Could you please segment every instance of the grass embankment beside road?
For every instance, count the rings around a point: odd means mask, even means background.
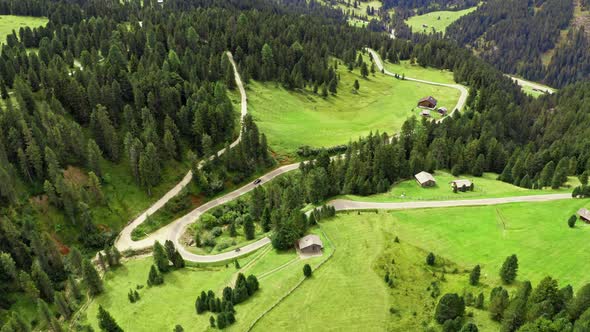
[[[456,200],[486,198],[494,198],[518,196],[536,195],[562,193],[568,193],[572,191],[572,187],[579,185],[579,180],[574,177],[570,177],[566,187],[555,190],[548,188],[541,190],[536,190],[523,188],[497,180],[498,175],[494,173],[484,173],[483,177],[463,176],[456,177],[445,171],[436,171],[433,175],[438,183],[433,187],[423,188],[412,178],[393,185],[388,192],[369,196],[345,195],[339,198],[349,199],[357,201],[376,202],[395,202],[429,200]],[[459,192],[454,193],[451,187],[450,182],[457,179],[470,179],[474,184],[474,191]]]
[[[413,32],[424,33],[429,34],[435,32],[445,32],[447,27],[461,17],[470,13],[476,10],[477,6],[458,11],[437,11],[411,17],[406,20],[406,23],[411,27]]]
[[[343,63],[337,69],[341,77],[337,95],[324,98],[307,89],[300,91],[290,91],[274,84],[266,84],[255,82],[249,83],[249,109],[261,131],[266,134],[271,148],[275,152],[282,155],[294,155],[297,149],[305,144],[314,147],[327,147],[344,144],[375,131],[392,133],[397,132],[405,120],[413,115],[419,114],[415,107],[420,98],[431,95],[439,99],[439,106],[446,106],[451,110],[456,104],[460,94],[456,89],[394,79],[380,74],[370,75],[367,80],[362,78],[357,68],[350,73]],[[354,80],[359,80],[360,88],[358,92],[353,91]],[[421,68],[415,68],[413,75],[420,77]]]

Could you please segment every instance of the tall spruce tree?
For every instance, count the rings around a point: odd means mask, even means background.
[[[123,332],[123,330],[116,322],[109,312],[106,311],[102,306],[103,305],[99,305],[99,307],[97,317],[101,331],[110,332]]]
[[[103,285],[102,280],[93,264],[86,258],[83,262],[82,270],[83,278],[91,296],[95,296],[103,292]]]
[[[502,266],[500,270],[500,276],[502,280],[505,284],[511,284],[516,278],[518,270],[518,261],[517,256],[513,254],[512,256],[507,257]]]

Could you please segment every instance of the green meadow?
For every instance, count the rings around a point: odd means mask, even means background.
[[[328,234],[336,249],[333,258],[320,268],[293,293],[260,320],[252,331],[282,330],[287,331],[315,331],[320,330],[343,331],[404,331],[415,330],[417,326],[435,326],[432,320],[437,298],[430,295],[432,283],[436,283],[442,294],[446,292],[487,292],[485,284],[477,287],[468,286],[468,271],[448,260],[438,258],[436,266],[430,268],[424,263],[427,252],[405,241],[395,243],[395,230],[387,213],[358,213],[347,214],[339,214],[334,218],[321,222],[322,229]],[[486,312],[468,308],[475,317],[466,319],[476,321],[481,331],[496,331],[498,326],[490,321]],[[387,270],[395,280],[391,287],[383,279]]]
[[[455,84],[453,73],[451,71],[438,69],[430,67],[423,67],[417,64],[411,64],[409,60],[401,61],[398,65],[385,60],[384,66],[388,71],[409,77],[424,80],[440,83],[449,84]],[[454,107],[454,105],[450,105],[448,106]]]
[[[423,188],[413,179],[406,180],[392,186],[388,192],[369,196],[343,195],[343,198],[359,201],[380,202],[413,201],[426,200],[451,200],[504,197],[534,195],[558,193],[569,193],[571,189],[566,187],[556,190],[548,188],[541,190],[535,190],[518,187],[511,184],[496,180],[498,175],[494,173],[484,173],[483,177],[463,176],[456,177],[445,171],[436,171],[433,175],[438,183],[434,187]],[[450,182],[457,179],[466,179],[471,180],[474,184],[474,190],[472,191],[454,193],[451,187]],[[571,187],[579,185],[579,181],[576,177],[571,177],[566,186]]]
[[[419,112],[415,107],[420,98],[431,95],[437,97],[440,106],[446,106],[450,109],[455,106],[460,94],[457,90],[451,88],[435,86],[414,82],[399,80],[377,73],[364,79],[360,76],[358,68],[349,73],[344,65],[340,65],[337,70],[341,77],[337,94],[325,98],[307,89],[295,92],[287,90],[275,84],[269,83],[251,82],[248,87],[249,109],[261,131],[267,135],[270,147],[276,153],[284,155],[293,155],[299,146],[326,147],[343,144],[376,131],[393,133],[400,129],[405,120],[413,115],[419,116]],[[354,80],[359,80],[360,88],[358,92],[353,91]],[[419,68],[414,73],[419,77]]]
[[[6,37],[14,30],[18,37],[19,29],[22,27],[26,27],[35,28],[40,26],[44,26],[48,23],[48,19],[44,17],[15,16],[13,15],[0,15],[0,43],[6,43]]]
[[[428,13],[421,15],[413,16],[406,20],[406,23],[411,27],[413,32],[420,32],[429,34],[433,32],[445,32],[446,28],[459,18],[476,10],[477,7],[470,8],[458,11],[437,11]]]
[[[367,16],[367,7],[371,7],[375,9],[375,14],[380,9],[382,5],[381,1],[374,0],[366,1],[359,1],[356,8],[352,5],[352,0],[350,6],[347,5],[347,0],[338,0],[334,1],[330,0],[321,0],[324,4],[332,2],[336,3],[333,7],[341,9],[346,14],[351,13],[357,16],[363,16],[361,17]]]
[[[583,268],[590,257],[590,251],[586,250],[590,226],[579,223],[572,229],[567,226],[567,218],[579,208],[590,205],[590,200],[575,200],[571,199],[544,203],[521,203],[482,207],[432,209],[369,213],[340,213],[335,217],[321,222],[312,232],[320,234],[325,246],[324,256],[305,260],[299,259],[294,251],[278,252],[268,246],[240,260],[241,269],[237,270],[233,264],[212,266],[190,264],[187,268],[165,274],[165,284],[156,287],[139,289],[141,299],[136,303],[129,303],[126,292],[145,284],[152,258],[143,258],[126,262],[122,268],[106,273],[105,292],[90,303],[83,320],[96,328],[96,314],[99,303],[108,309],[123,329],[137,331],[170,330],[177,324],[194,331],[213,331],[208,326],[209,314],[196,315],[193,302],[201,290],[211,289],[218,292],[231,283],[238,272],[257,275],[261,288],[252,298],[236,307],[236,323],[227,331],[246,331],[255,322],[254,331],[284,330],[293,331],[311,331],[325,328],[340,331],[366,331],[410,330],[416,326],[437,327],[432,318],[439,296],[448,292],[485,294],[486,300],[491,289],[499,283],[498,271],[505,257],[514,253],[519,257],[518,280],[530,280],[535,284],[546,275],[555,276],[563,286],[568,283],[577,288],[587,281]],[[468,320],[476,323],[480,331],[497,331],[499,326],[490,320],[487,312],[468,307]],[[333,252],[333,256],[288,296],[280,300],[302,280],[302,267],[306,262],[316,267]],[[468,285],[469,270],[476,264],[482,265],[482,277],[478,286]],[[425,265],[425,258],[429,251],[436,255],[436,263],[433,267]],[[387,272],[394,280],[391,286],[383,280]]]
[[[125,331],[171,331],[176,324],[180,324],[188,331],[217,331],[209,327],[210,312],[197,315],[195,309],[195,301],[200,292],[211,289],[220,296],[224,287],[231,284],[239,272],[256,275],[260,283],[260,290],[245,302],[236,306],[236,323],[227,330],[244,331],[261,314],[276,302],[303,278],[302,270],[305,263],[315,266],[325,259],[332,250],[328,242],[323,238],[326,248],[326,254],[322,257],[318,257],[306,260],[299,259],[295,251],[278,252],[268,246],[248,256],[238,260],[241,266],[239,270],[231,262],[227,264],[203,265],[191,263],[186,268],[164,274],[164,285],[147,287],[146,283],[149,270],[154,261],[151,257],[135,259],[125,262],[123,266],[107,273],[104,279],[105,292],[92,301],[84,312],[82,322],[89,324],[98,331],[97,313],[99,304],[107,309]],[[141,299],[135,303],[130,303],[127,296],[129,289],[138,289]],[[319,232],[317,228],[311,232]]]
[[[540,203],[518,203],[493,206],[412,210],[391,212],[388,222],[402,241],[408,241],[420,247],[464,265],[471,266],[479,263],[482,267],[482,274],[491,280],[499,280],[498,272],[505,258],[512,254],[516,254],[519,260],[518,280],[530,280],[534,284],[547,275],[558,279],[561,285],[571,284],[575,289],[588,282],[586,267],[590,257],[588,239],[590,235],[590,226],[579,222],[574,229],[568,227],[567,219],[581,207],[590,207],[590,200],[578,200],[570,199]]]

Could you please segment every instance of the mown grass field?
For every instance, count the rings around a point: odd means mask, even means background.
[[[240,260],[241,269],[238,271],[231,262],[226,266],[222,264],[218,266],[195,266],[196,264],[186,268],[164,274],[165,283],[160,286],[147,288],[146,281],[150,267],[154,260],[150,257],[128,261],[121,268],[108,272],[105,278],[105,292],[94,300],[83,314],[87,317],[83,320],[98,331],[97,313],[99,304],[107,309],[125,331],[171,331],[177,323],[182,325],[186,331],[218,331],[209,327],[210,313],[197,315],[195,309],[195,300],[202,290],[213,290],[220,296],[224,287],[231,284],[238,272],[257,275],[261,289],[250,299],[236,307],[237,322],[226,330],[245,331],[253,320],[273,304],[299,281],[303,278],[302,269],[305,262],[314,266],[327,256],[313,258],[305,261],[299,259],[295,251],[278,252],[268,246]],[[135,290],[138,284],[146,287],[138,290],[142,299],[133,304],[128,301],[127,294],[130,288]],[[328,244],[326,255],[332,250]],[[311,231],[318,233],[317,229]]]
[[[358,219],[349,217],[338,217],[322,224],[336,248],[335,256],[320,269],[295,292],[269,314],[261,320],[255,331],[283,330],[288,331],[308,331],[329,329],[336,331],[373,331],[383,329],[388,323],[389,298],[386,285],[373,269],[373,264],[383,249],[384,243],[383,232],[387,229],[386,225],[375,220]]]
[[[334,255],[293,293],[261,319],[254,327],[254,331],[288,330],[295,331],[333,330],[338,331],[413,331],[417,326],[441,328],[432,319],[439,296],[449,292],[478,294],[483,291],[488,304],[489,291],[499,283],[498,270],[506,256],[516,252],[520,264],[518,280],[529,279],[535,284],[546,275],[552,275],[563,285],[570,283],[575,289],[587,281],[584,268],[590,256],[587,243],[590,226],[579,224],[572,230],[566,225],[566,219],[580,207],[590,205],[590,199],[582,200],[567,200],[543,203],[525,203],[483,207],[433,209],[370,213],[343,213],[320,224],[330,241],[323,237],[326,248],[325,256],[301,261],[293,251],[279,253],[267,247],[248,257],[240,260],[242,273],[258,275],[261,288],[251,299],[237,306],[237,322],[227,331],[246,331],[255,319],[274,304],[302,279],[302,266],[306,263],[316,266],[335,248]],[[136,331],[169,330],[177,323],[192,331],[214,331],[208,327],[209,314],[197,315],[194,310],[194,300],[203,288],[219,291],[233,280],[237,272],[233,265],[212,267],[193,267],[166,274],[164,286],[140,289],[141,300],[133,305],[127,301],[127,291],[139,284],[144,285],[152,258],[129,261],[123,268],[107,273],[105,294],[98,297],[86,312],[87,321],[96,328],[96,311],[99,303],[109,310],[123,329]],[[467,307],[466,312],[474,314],[465,320],[475,322],[480,331],[498,331],[499,325],[489,320],[489,312]],[[468,284],[469,271],[476,263],[482,266],[480,285],[474,287]],[[436,256],[436,264],[432,267],[425,265],[425,257],[431,250]],[[395,280],[390,288],[384,280],[386,270]],[[311,231],[322,234],[317,227]],[[439,292],[433,295],[435,287]]]
[[[35,28],[40,26],[44,26],[48,23],[48,19],[44,17],[15,16],[13,15],[0,15],[0,44],[6,43],[6,37],[11,34],[13,30],[18,34],[21,27],[26,27]]]
[[[113,272],[107,273],[105,280],[105,293],[93,301],[86,312],[87,320],[95,330],[99,330],[96,316],[100,305],[110,312],[120,326],[126,331],[171,331],[177,323],[188,329],[202,331],[208,326],[209,315],[197,315],[195,309],[195,300],[202,290],[216,290],[230,282],[232,277],[236,270],[232,264],[227,267],[194,268],[190,267],[164,275],[164,285],[147,288],[146,283],[149,270],[153,262],[152,257],[127,262],[121,267]],[[138,290],[141,298],[137,303],[130,303],[127,297],[128,289],[136,289],[136,285],[144,285],[143,289]],[[201,329],[192,329],[195,327],[204,327]]]
[[[272,150],[279,154],[293,155],[300,146],[326,147],[343,144],[376,131],[392,133],[396,132],[407,118],[420,113],[414,109],[420,98],[431,95],[439,99],[439,106],[454,107],[459,97],[459,91],[450,88],[434,86],[413,82],[399,80],[377,73],[364,80],[357,69],[349,73],[344,65],[340,65],[338,71],[341,77],[337,95],[324,98],[308,90],[294,92],[286,90],[274,84],[266,84],[255,82],[249,83],[249,109],[262,132],[267,135],[269,144]],[[359,79],[360,88],[357,94],[353,92],[354,79]],[[420,77],[417,68],[415,75]]]
[[[301,287],[255,325],[254,331],[282,330],[287,331],[315,331],[319,330],[344,331],[404,331],[415,330],[417,326],[435,325],[432,321],[434,308],[438,299],[430,296],[429,286],[435,281],[442,293],[468,291],[478,293],[485,290],[486,286],[476,287],[468,286],[468,273],[462,268],[449,261],[438,260],[436,267],[428,267],[425,263],[426,252],[404,241],[395,244],[394,228],[387,213],[360,213],[341,214],[320,224],[336,247],[333,258],[313,274],[312,278],[305,281]],[[469,308],[468,311],[474,311],[474,316],[481,331],[496,331],[497,326],[489,321],[485,312]],[[394,287],[390,288],[383,279],[386,270],[395,278]],[[443,270],[448,271],[443,279]]]
[[[489,198],[546,194],[571,192],[571,188],[563,188],[556,190],[548,188],[541,190],[535,190],[518,187],[511,184],[496,180],[498,175],[494,173],[484,173],[483,177],[463,176],[455,177],[451,174],[445,171],[436,171],[433,175],[438,183],[433,187],[423,188],[413,179],[406,180],[394,185],[388,192],[369,196],[365,196],[345,195],[344,198],[360,201],[381,202],[411,201],[424,200],[453,200],[468,199]],[[450,182],[456,179],[470,179],[474,184],[474,191],[460,192],[454,193],[450,186]],[[575,186],[579,185],[579,180],[574,177],[570,177],[569,186]]]
[[[411,64],[409,60],[406,60],[396,64],[386,61],[384,63],[385,68],[391,72],[396,73],[400,75],[404,75],[408,77],[430,81],[440,83],[451,84],[455,84],[453,73],[451,71],[438,69],[430,67],[423,67],[417,64]],[[452,104],[450,105],[440,105],[442,106],[446,106],[450,109],[456,105]]]
[[[446,28],[459,18],[476,10],[477,7],[470,8],[458,11],[438,11],[432,12],[422,15],[413,16],[406,20],[406,23],[411,27],[413,32],[420,32],[429,34],[433,32],[433,28],[435,32],[445,32]]]
[[[391,212],[388,222],[402,241],[406,241],[467,266],[482,265],[482,274],[490,280],[499,280],[498,272],[507,255],[516,254],[519,260],[519,269],[518,280],[530,280],[534,284],[547,275],[557,278],[561,285],[571,284],[576,289],[588,282],[587,263],[590,259],[590,226],[578,222],[573,230],[567,226],[567,219],[580,208],[590,206],[590,200],[577,200],[572,199],[541,203],[519,203],[482,207],[430,209]]]

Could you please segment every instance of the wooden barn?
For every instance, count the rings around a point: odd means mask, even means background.
[[[436,181],[432,174],[431,174],[427,172],[423,171],[415,175],[415,178],[418,184],[422,187],[432,187],[436,185]]]
[[[474,187],[473,183],[469,180],[463,179],[458,179],[460,180],[455,180],[451,182],[451,186],[454,192],[455,191],[460,191],[464,192],[469,190],[473,192]]]
[[[299,239],[297,243],[299,250],[302,254],[321,254],[323,247],[323,243],[318,235],[311,234]]]
[[[590,210],[589,210],[585,208],[581,208],[577,213],[580,219],[581,220],[586,223],[589,224],[590,224]]]
[[[437,100],[433,97],[431,96],[427,96],[429,97],[425,97],[419,100],[418,105],[418,107],[432,109],[436,108],[437,104]]]

